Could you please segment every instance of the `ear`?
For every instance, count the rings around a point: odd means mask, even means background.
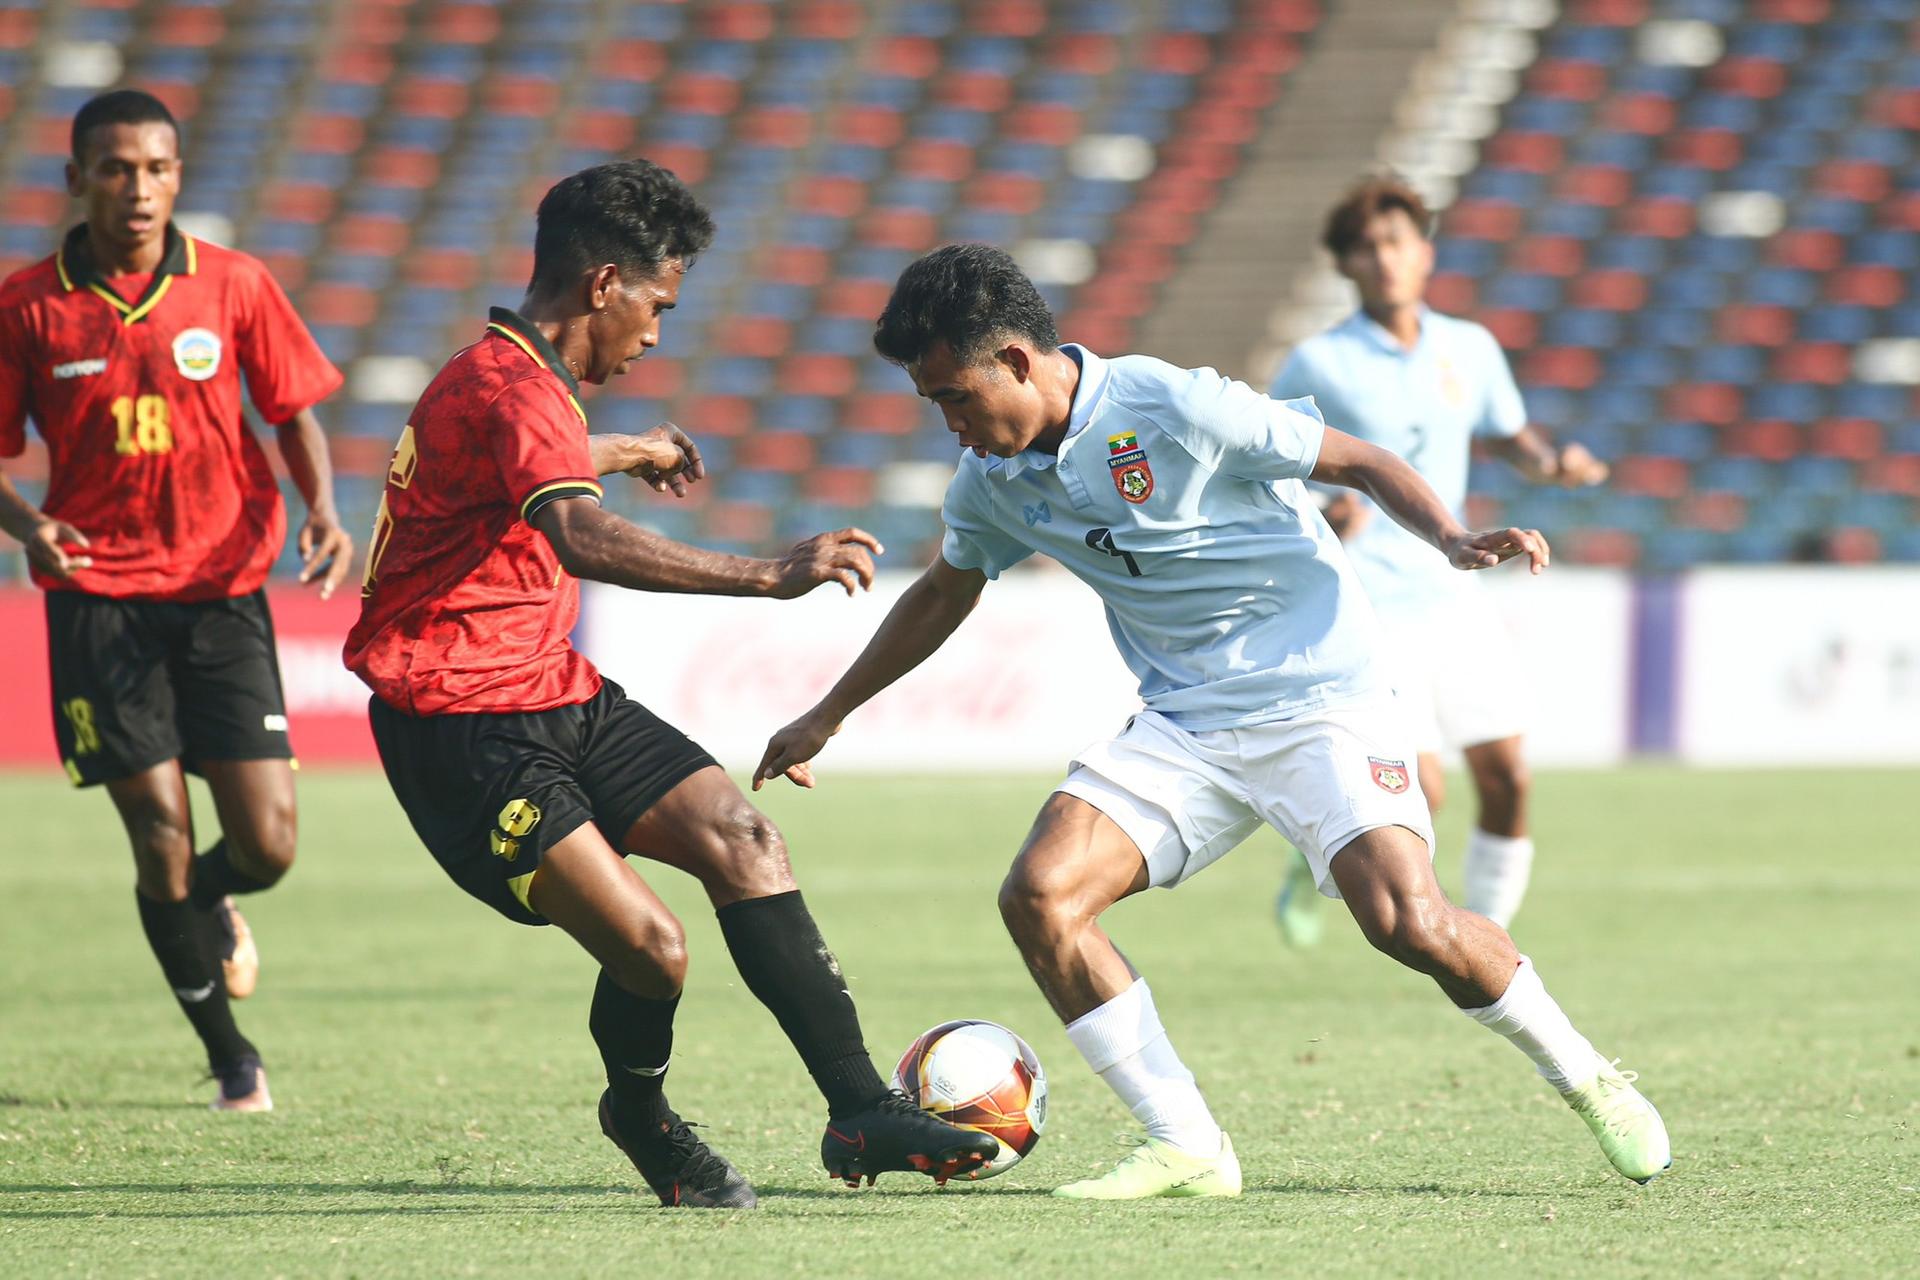
[[[1027,345],[1014,341],[996,352],[996,359],[1007,366],[1016,381],[1024,383],[1030,380],[1035,360],[1034,353]]]
[[[70,197],[78,198],[84,195],[84,185],[80,167],[75,161],[70,159],[65,163],[65,178],[68,193]]]
[[[607,308],[615,291],[622,287],[618,266],[609,263],[602,265],[586,278],[587,295],[585,300],[589,311],[598,312]]]

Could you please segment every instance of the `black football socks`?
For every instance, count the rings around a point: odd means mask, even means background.
[[[664,1084],[673,1045],[673,1022],[680,998],[654,999],[638,996],[617,985],[603,969],[599,977],[590,1011],[589,1028],[604,1062],[608,1084],[623,1132],[638,1135],[652,1131],[671,1116],[664,1097]]]
[[[855,1006],[838,965],[826,945],[798,890],[734,903],[718,909],[716,915],[736,965],[749,990],[768,1007],[796,1049],[835,1117],[867,1108],[887,1091],[865,1048]]]
[[[210,1065],[229,1065],[244,1056],[258,1056],[254,1046],[239,1032],[231,1011],[220,962],[213,948],[206,912],[190,900],[162,903],[135,891],[140,917],[150,946],[182,1010],[207,1050]]]
[[[227,896],[251,894],[270,888],[272,883],[256,879],[235,867],[231,861],[226,840],[224,836],[208,850],[194,859],[190,895],[194,903],[203,909],[210,908]]]

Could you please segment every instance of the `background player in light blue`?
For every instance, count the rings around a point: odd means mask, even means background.
[[[1222,856],[1264,822],[1284,833],[1309,860],[1322,893],[1342,898],[1373,945],[1435,981],[1462,1011],[1518,1046],[1583,1117],[1620,1173],[1644,1182],[1668,1164],[1667,1138],[1655,1109],[1574,1029],[1500,925],[1449,904],[1433,878],[1429,811],[1413,777],[1412,735],[1375,656],[1378,629],[1345,556],[1302,482],[1357,487],[1461,569],[1487,568],[1517,554],[1543,568],[1548,546],[1533,530],[1469,533],[1419,475],[1395,454],[1324,426],[1309,403],[1280,404],[1210,370],[1185,370],[1141,355],[1106,359],[1059,341],[1045,302],[1004,252],[962,244],[928,254],[904,272],[875,332],[880,353],[905,367],[966,450],[946,498],[944,548],[823,701],[773,737],[755,773],[755,786],[781,775],[811,787],[810,762],[847,715],[930,656],[965,619],[989,580],[1035,551],[1051,556],[1095,589],[1147,705],[1114,739],[1086,748],[1040,813],[1000,892],[1001,913],[1031,972],[1081,1054],[1146,1129],[1146,1140],[1107,1174],[1057,1189],[1063,1197],[1108,1199],[1239,1194],[1239,1161],[1161,1025],[1149,988],[1098,924],[1109,905],[1154,885],[1172,888]],[[1051,665],[1078,659],[1047,646],[1044,619],[1035,619],[1033,650],[1006,660]]]
[[[1356,285],[1362,305],[1349,319],[1297,347],[1271,386],[1274,397],[1313,396],[1329,419],[1354,435],[1398,454],[1425,478],[1457,517],[1464,509],[1473,440],[1535,482],[1577,487],[1603,482],[1608,468],[1579,444],[1556,445],[1543,430],[1530,424],[1504,355],[1492,334],[1479,324],[1431,311],[1422,299],[1435,262],[1427,208],[1412,187],[1390,177],[1359,184],[1328,213],[1322,239],[1341,274]],[[1517,651],[1480,580],[1454,571],[1441,555],[1398,523],[1379,517],[1363,495],[1342,489],[1327,496],[1324,515],[1342,539],[1385,629],[1395,688],[1415,719],[1422,788],[1436,811],[1443,799],[1442,749],[1461,750],[1479,803],[1464,862],[1464,904],[1506,926],[1525,894],[1534,854],[1528,819],[1529,776],[1522,748],[1528,701]],[[1287,939],[1304,946],[1318,937],[1318,906],[1307,867],[1297,863],[1280,900],[1280,921]]]

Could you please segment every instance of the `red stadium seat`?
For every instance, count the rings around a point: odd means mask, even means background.
[[[762,358],[783,356],[791,346],[792,326],[776,316],[738,316],[721,328],[717,350],[725,354]]]
[[[415,251],[406,263],[406,278],[412,284],[425,287],[462,290],[470,288],[478,281],[480,274],[479,259],[471,250],[443,248]]]
[[[782,393],[788,395],[834,397],[845,396],[853,390],[856,380],[855,364],[851,358],[836,354],[804,354],[790,356],[782,362],[775,382]]]
[[[1665,416],[1671,421],[1695,421],[1717,426],[1727,425],[1740,420],[1745,410],[1745,394],[1740,386],[1722,383],[1682,383],[1668,388],[1664,397]]]
[[[1037,0],[980,0],[969,9],[969,28],[984,35],[1025,39],[1030,39],[1046,29],[1048,18],[1046,7]]]
[[[1823,272],[1831,271],[1844,260],[1846,250],[1845,239],[1835,232],[1813,228],[1794,228],[1783,231],[1771,241],[1768,247],[1769,260],[1779,265],[1804,270]]]
[[[1509,241],[1519,233],[1525,216],[1519,206],[1503,201],[1469,199],[1458,202],[1445,214],[1443,234],[1466,239]]]
[[[1118,63],[1119,49],[1115,38],[1109,35],[1092,33],[1075,33],[1058,38],[1042,52],[1042,61],[1050,70],[1074,74],[1096,76],[1108,74]]]
[[[1623,207],[1617,217],[1617,228],[1624,234],[1676,239],[1692,234],[1695,223],[1695,207],[1691,200],[1667,197],[1651,197],[1634,201]]]
[[[919,427],[925,420],[924,402],[911,393],[872,392],[854,396],[847,403],[843,425],[850,431],[869,434],[904,435]]]
[[[1562,59],[1543,59],[1528,70],[1527,83],[1530,92],[1548,98],[1591,102],[1606,93],[1609,78],[1605,67],[1597,63]]]
[[[1823,195],[1861,202],[1876,202],[1886,197],[1892,189],[1892,176],[1887,167],[1870,161],[1854,160],[1832,160],[1818,167],[1813,174],[1813,188]]]
[[[432,186],[440,179],[441,154],[431,151],[385,147],[373,151],[365,160],[363,173],[370,185],[403,188],[424,188]]]
[[[373,322],[378,312],[378,297],[373,290],[357,285],[338,283],[323,283],[304,290],[300,298],[300,312],[308,323],[323,326],[363,327]]]
[[[1775,352],[1770,364],[1771,374],[1775,380],[1790,383],[1811,383],[1825,385],[1838,385],[1847,381],[1851,373],[1852,356],[1850,346],[1838,343],[1802,343],[1787,346]]]
[[[684,382],[684,372],[680,360],[654,352],[630,366],[628,374],[614,382],[616,393],[622,396],[661,400],[668,399],[678,394]]]
[[[942,181],[958,181],[972,174],[976,161],[976,150],[968,143],[951,140],[914,141],[895,157],[901,176],[936,179]]]
[[[1690,477],[1689,468],[1683,459],[1656,456],[1628,456],[1615,463],[1610,483],[1618,492],[1669,499],[1677,498],[1688,491]]]
[[[1193,77],[1206,70],[1212,63],[1212,52],[1205,37],[1194,33],[1163,33],[1151,38],[1146,61],[1151,70]]]
[[[1801,432],[1796,424],[1775,420],[1731,424],[1718,435],[1720,450],[1732,457],[1754,458],[1770,462],[1783,462],[1800,455],[1802,448]]]
[[[317,185],[277,184],[266,189],[261,202],[268,217],[291,222],[320,223],[330,217],[336,205],[338,192],[332,187]]]
[[[484,91],[485,110],[498,115],[547,118],[556,114],[562,102],[563,85],[550,80],[528,77],[503,77],[492,82]]]
[[[1757,305],[1735,305],[1723,309],[1716,317],[1715,334],[1721,341],[1738,345],[1777,346],[1791,340],[1795,327],[1795,312],[1785,307]]]
[[[726,76],[706,74],[679,74],[668,80],[662,95],[665,106],[671,111],[697,115],[726,115],[733,112],[741,101],[741,86],[738,80]]]
[[[1646,279],[1637,273],[1623,269],[1613,269],[1592,272],[1571,281],[1569,301],[1575,307],[1612,311],[1634,311],[1645,305],[1648,290]]]
[[[880,247],[906,250],[918,253],[932,248],[939,240],[940,222],[930,211],[914,208],[889,208],[873,210],[860,220],[857,236],[861,243]]]
[[[947,109],[996,112],[1003,110],[1011,99],[1012,85],[1008,77],[989,72],[973,71],[942,76],[934,85],[933,96],[938,105]]]
[[[682,419],[677,423],[697,441],[703,436],[736,438],[745,436],[754,429],[756,414],[755,400],[744,396],[717,394],[694,396],[685,403]],[[657,358],[650,355],[643,364]]]
[[[941,50],[936,42],[928,38],[903,36],[881,40],[874,45],[872,51],[872,69],[875,73],[907,78],[922,79],[932,76],[941,66]]]
[[[870,320],[883,310],[892,290],[893,282],[889,280],[838,280],[832,282],[821,290],[820,314],[834,316],[850,316]]]
[[[1891,307],[1904,299],[1907,293],[1907,274],[1892,266],[1856,265],[1839,269],[1827,277],[1825,296],[1832,302],[1880,308]]]
[[[1709,69],[1704,76],[1705,83],[1715,92],[1758,99],[1770,99],[1778,96],[1785,88],[1789,80],[1788,69],[1782,62],[1757,57],[1728,58]]]
[[[807,146],[812,140],[815,116],[812,112],[799,108],[760,108],[743,113],[736,127],[736,134],[743,144],[781,149],[796,149]]]
[[[1748,512],[1746,499],[1737,493],[1726,491],[1709,491],[1686,496],[1677,503],[1677,522],[1686,527],[1719,533],[1732,533],[1746,526]]]
[[[828,127],[827,135],[842,143],[878,148],[893,147],[905,136],[905,121],[901,113],[890,107],[875,105],[850,107],[840,112]]]
[[[1883,449],[1883,430],[1880,423],[1867,419],[1849,418],[1824,420],[1813,425],[1810,437],[1811,452],[1816,455],[1861,462],[1880,457]]]
[[[440,5],[429,17],[426,36],[432,43],[446,45],[484,45],[493,43],[499,36],[501,22],[498,9],[491,5],[481,3]]]
[[[1491,310],[1479,313],[1477,319],[1491,331],[1501,347],[1510,352],[1525,350],[1533,346],[1538,337],[1539,317],[1532,312],[1512,308]]]
[[[804,212],[840,218],[850,218],[867,208],[868,196],[866,184],[857,178],[841,176],[815,176],[801,180],[795,199],[795,206]]]
[[[1534,173],[1555,172],[1561,168],[1565,150],[1565,140],[1558,135],[1545,133],[1504,132],[1491,137],[1483,150],[1483,161],[1491,167]]]
[[[695,11],[699,14],[702,33],[710,39],[728,41],[756,42],[767,39],[775,31],[775,14],[773,5],[745,0],[735,0],[729,3],[700,7]]]
[[[829,466],[813,471],[806,482],[807,498],[826,506],[850,508],[863,508],[872,504],[875,491],[875,477],[869,469],[851,466]]]
[[[334,252],[359,255],[395,256],[406,248],[411,238],[409,222],[396,217],[355,213],[337,221],[332,226],[331,247]]]
[[[831,254],[827,250],[813,246],[769,245],[764,248],[759,256],[758,276],[770,282],[812,286],[821,284],[829,277],[832,264]]]
[[[1863,489],[1870,492],[1899,493],[1920,500],[1920,454],[1892,455],[1863,463],[1857,471],[1858,482]],[[1916,523],[1920,523],[1920,511],[1915,512]]]
[[[1590,527],[1574,529],[1555,539],[1555,547],[1569,562],[1594,566],[1627,569],[1638,564],[1641,553],[1638,537],[1626,530]]]
[[[1015,107],[1003,119],[1001,127],[1004,135],[1012,140],[1062,146],[1070,144],[1084,132],[1081,112],[1062,104],[1034,104]]]
[[[1440,272],[1431,277],[1428,285],[1427,300],[1432,307],[1443,312],[1461,314],[1473,312],[1477,306],[1477,282],[1471,277],[1462,273]]]
[[[817,447],[813,438],[803,433],[791,431],[763,431],[745,436],[734,450],[734,465],[745,469],[795,474],[808,470],[813,465]]]
[[[855,39],[866,29],[867,17],[863,7],[852,0],[808,0],[790,6],[787,14],[788,28],[794,36],[807,39],[846,41]]]
[[[1525,381],[1558,388],[1581,389],[1593,386],[1601,373],[1600,356],[1595,352],[1586,348],[1554,347],[1534,349],[1522,361],[1522,376]]]
[[[1513,247],[1508,260],[1509,268],[1517,272],[1563,277],[1577,275],[1584,267],[1585,248],[1580,240],[1565,236],[1537,236],[1521,240]]]
[[[1672,129],[1677,116],[1677,109],[1673,100],[1656,94],[1642,93],[1616,97],[1607,102],[1600,112],[1600,124],[1607,129],[1650,136],[1664,135]]]
[[[774,526],[772,510],[763,504],[734,500],[715,500],[707,507],[702,524],[705,535],[711,539],[723,542],[749,544],[763,543],[771,538]]]
[[[1739,164],[1744,156],[1745,147],[1741,135],[1727,129],[1689,129],[1669,135],[1662,150],[1663,158],[1672,163],[1724,172]]]
[[[182,5],[164,9],[150,19],[146,31],[148,39],[158,46],[207,48],[218,44],[227,31],[224,12],[219,8],[208,6],[188,6]]]
[[[13,49],[29,48],[36,42],[38,31],[38,15],[35,10],[28,8],[10,8],[0,11],[0,48]]]
[[[656,42],[644,40],[623,40],[613,42],[602,49],[593,61],[594,75],[601,79],[650,82],[664,74],[668,65],[665,49]]]
[[[329,115],[325,116],[303,116],[296,123],[293,134],[294,150],[322,154],[350,154],[356,152],[365,140],[365,125],[353,116]]]

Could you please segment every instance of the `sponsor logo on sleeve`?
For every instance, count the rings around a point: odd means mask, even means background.
[[[71,361],[53,365],[50,371],[54,380],[64,380],[99,375],[107,370],[107,361],[104,357]]]

